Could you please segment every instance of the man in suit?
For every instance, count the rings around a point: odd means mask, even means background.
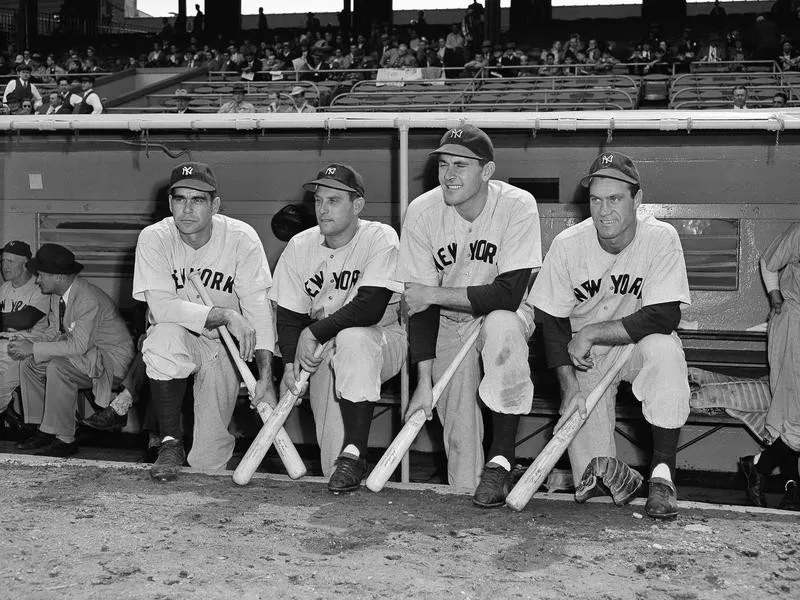
[[[174,91],[174,97],[176,101],[175,114],[195,114],[197,111],[191,109],[190,104],[192,97],[186,89],[181,88]]]
[[[111,389],[122,381],[134,356],[134,348],[131,336],[113,301],[102,290],[77,276],[83,267],[68,249],[55,244],[44,244],[26,266],[37,275],[37,283],[44,294],[51,294],[47,329],[39,340],[19,339],[9,341],[8,352],[12,358],[23,361],[20,371],[22,398],[26,422],[39,424],[39,431],[32,437],[18,444],[16,448],[42,455],[65,457],[78,453],[78,446],[75,440],[76,414],[79,388],[92,388],[97,405],[104,407],[111,403]]]

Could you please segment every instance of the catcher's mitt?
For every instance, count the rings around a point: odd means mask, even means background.
[[[575,497],[576,501],[581,503],[593,497],[605,495],[610,495],[616,505],[623,506],[632,500],[637,494],[643,484],[643,476],[631,468],[625,463],[615,458],[607,457],[594,457],[585,471],[580,483],[576,488]]]

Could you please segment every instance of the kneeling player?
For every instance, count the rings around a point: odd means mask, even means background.
[[[269,296],[277,303],[277,329],[285,370],[282,387],[293,387],[302,369],[310,372],[310,397],[321,454],[323,474],[330,477],[328,488],[335,493],[357,490],[366,472],[366,452],[374,405],[380,398],[380,385],[399,372],[406,353],[405,333],[399,323],[399,296],[391,289],[398,286],[390,280],[394,273],[399,243],[397,235],[391,226],[358,218],[365,205],[363,179],[347,165],[332,164],[319,172],[317,178],[302,187],[314,193],[318,225],[292,237],[275,269],[275,283]],[[318,345],[329,343],[320,357],[315,356]]]
[[[613,347],[636,343],[634,353],[594,409],[568,448],[579,502],[610,491],[618,505],[629,501],[641,486],[641,477],[617,459],[614,436],[616,389],[620,380],[630,381],[642,406],[644,418],[651,424],[654,447],[646,512],[653,518],[670,518],[678,515],[674,482],[675,458],[679,433],[689,414],[689,392],[685,356],[675,330],[681,317],[681,305],[690,303],[689,288],[682,248],[675,228],[652,217],[638,217],[636,213],[642,199],[639,173],[629,156],[609,151],[596,159],[581,184],[589,189],[590,218],[560,233],[552,243],[528,300],[541,314],[549,366],[556,369],[562,391],[562,422],[576,408],[584,415],[586,396],[593,390],[618,354]]]

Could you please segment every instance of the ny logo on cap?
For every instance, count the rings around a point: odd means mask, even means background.
[[[452,129],[450,135],[451,139],[459,139],[461,138],[463,134],[463,130],[459,129]]]
[[[609,154],[607,155],[603,155],[601,158],[601,163],[604,165],[609,165],[613,163],[613,155]]]
[[[187,176],[191,176],[193,173],[193,167],[189,166],[184,166],[182,170],[182,175]]]
[[[336,171],[336,168],[334,167],[330,167],[326,169],[325,174],[326,175],[335,175]]]

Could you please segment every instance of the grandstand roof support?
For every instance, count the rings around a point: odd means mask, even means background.
[[[38,33],[38,0],[19,0],[18,4],[16,36],[16,47],[20,50],[33,48],[36,44]]]

